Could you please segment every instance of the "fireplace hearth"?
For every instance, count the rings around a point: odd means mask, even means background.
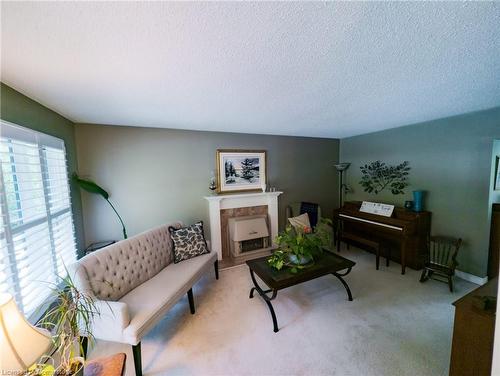
[[[262,249],[262,248],[266,248],[266,243],[265,238],[256,238],[258,239],[245,240],[240,242],[240,252],[242,253],[249,252]]]
[[[222,268],[242,264],[247,260],[253,258],[268,255],[273,246],[273,241],[278,233],[278,197],[283,193],[278,191],[276,192],[248,193],[224,195],[215,195],[204,197],[208,201],[209,211],[210,237],[212,250],[219,254],[220,266]],[[230,233],[231,229],[229,223],[231,218],[253,217],[261,217],[259,231],[266,227],[267,235],[241,236],[238,240],[238,247],[234,247],[234,242]]]

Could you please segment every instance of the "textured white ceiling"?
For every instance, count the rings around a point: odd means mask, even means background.
[[[2,2],[1,49],[1,80],[7,84],[76,122],[341,138],[348,136],[494,107],[500,105],[500,2],[489,2],[423,2],[256,3],[78,2]]]

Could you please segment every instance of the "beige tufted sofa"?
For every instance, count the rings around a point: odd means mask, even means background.
[[[217,254],[213,252],[174,264],[173,259],[172,241],[168,229],[169,225],[178,228],[183,225],[179,222],[166,224],[96,251],[84,257],[70,267],[70,272],[78,289],[95,297],[100,315],[93,320],[93,335],[98,339],[118,342],[132,345],[136,375],[142,375],[140,348],[140,341],[181,297],[187,292],[191,313],[195,313],[192,287],[209,268],[214,265],[216,277],[218,280],[218,267]]]

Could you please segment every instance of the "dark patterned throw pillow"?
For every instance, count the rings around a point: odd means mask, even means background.
[[[209,253],[203,230],[203,222],[200,221],[190,226],[178,229],[169,226],[169,230],[173,242],[174,258],[174,263],[178,263],[185,260],[204,254]]]

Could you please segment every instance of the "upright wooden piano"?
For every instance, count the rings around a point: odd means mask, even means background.
[[[391,217],[387,217],[368,213],[360,212],[361,202],[357,201],[347,201],[343,207],[334,211],[334,217],[335,239],[337,243],[337,249],[340,250],[340,243],[343,233],[354,234],[358,237],[377,242],[385,252],[390,249],[390,259],[401,264],[404,275],[406,266],[417,270],[422,268],[425,255],[427,251],[428,238],[430,234],[431,220],[431,212],[426,211],[416,212],[400,207],[395,208]],[[362,248],[364,244],[356,244]]]

